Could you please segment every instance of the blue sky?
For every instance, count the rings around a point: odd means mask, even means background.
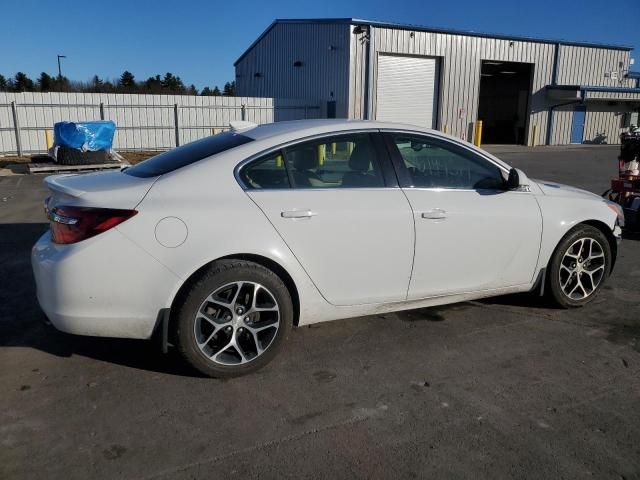
[[[223,84],[234,77],[233,62],[275,18],[352,17],[485,32],[620,44],[640,47],[640,0],[605,1],[599,0],[535,0],[528,2],[517,0],[447,0],[438,2],[414,0],[321,0],[312,2],[301,0],[266,1],[246,0],[208,1],[134,1],[66,1],[5,0],[1,8],[3,20],[0,30],[0,73],[8,77],[22,70],[34,79],[42,71],[57,74],[56,54],[65,54],[68,58],[63,60],[63,74],[74,80],[87,80],[96,74],[104,78],[116,78],[126,69],[134,73],[138,80],[169,71],[180,76],[187,85],[193,83],[199,88]],[[635,70],[640,70],[640,53],[635,53],[636,61]]]

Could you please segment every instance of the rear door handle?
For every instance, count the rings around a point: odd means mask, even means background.
[[[446,211],[442,209],[438,208],[434,208],[434,209],[424,212],[421,215],[422,218],[427,219],[445,219],[446,217]]]
[[[293,219],[300,218],[310,218],[318,214],[308,209],[297,209],[295,210],[281,211],[281,218],[289,218]]]

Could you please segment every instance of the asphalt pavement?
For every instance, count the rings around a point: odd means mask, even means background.
[[[615,271],[602,292],[587,308],[559,311],[533,295],[515,295],[462,304],[332,322],[296,329],[278,359],[257,374],[226,381],[202,378],[185,366],[173,352],[163,356],[151,342],[69,336],[48,327],[37,305],[29,262],[30,247],[44,230],[42,176],[0,176],[0,479],[75,479],[140,478],[144,479],[231,478],[554,478],[640,479],[640,235],[627,235],[621,246]],[[617,147],[588,146],[568,148],[496,147],[489,149],[533,177],[559,181],[602,193],[616,171]]]

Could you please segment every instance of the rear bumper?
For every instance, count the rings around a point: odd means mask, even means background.
[[[115,228],[96,237],[71,245],[58,245],[51,242],[49,232],[45,233],[33,247],[31,260],[37,289],[38,302],[52,324],[58,329],[68,333],[81,335],[146,339],[152,335],[160,310],[169,306],[171,293],[179,282],[178,277],[139,247],[125,237]]]

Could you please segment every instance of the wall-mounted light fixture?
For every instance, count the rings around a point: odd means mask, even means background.
[[[255,78],[261,78],[263,76],[262,73],[258,72],[255,72],[254,75]]]
[[[353,29],[352,33],[355,35],[358,35],[363,33],[368,34],[369,32],[368,26],[358,25],[356,25]]]
[[[301,67],[303,66],[303,62],[299,60],[295,60],[297,61],[294,61],[293,66],[296,67]]]

